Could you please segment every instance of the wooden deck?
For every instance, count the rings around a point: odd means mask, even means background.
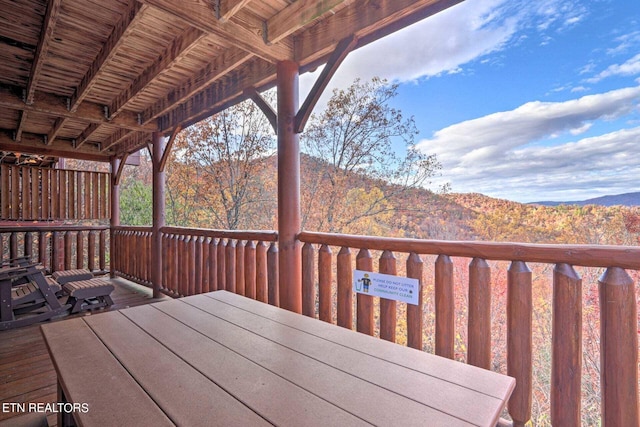
[[[23,328],[0,332],[0,403],[44,403],[57,401],[56,374],[48,353],[38,325],[33,325]],[[145,288],[122,279],[112,279],[115,289],[112,296],[115,304],[108,310],[113,310],[151,303],[159,300],[152,298],[150,289]],[[0,410],[0,421],[10,418],[20,414]],[[49,425],[56,425],[56,417],[54,413],[48,416]],[[76,316],[69,316],[52,321],[63,321],[73,317],[87,315],[83,313]]]

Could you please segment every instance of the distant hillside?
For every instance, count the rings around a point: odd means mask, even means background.
[[[529,204],[549,206],[569,205],[586,206],[584,205],[614,206],[640,206],[640,192],[635,192],[631,193],[627,193],[616,195],[611,195],[599,197],[581,201],[571,201],[563,202],[547,201],[533,202]]]

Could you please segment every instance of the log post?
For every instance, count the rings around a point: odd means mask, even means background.
[[[417,349],[422,350],[423,344],[423,282],[422,280],[424,264],[418,253],[412,252],[407,259],[406,264],[407,277],[419,280],[418,290],[419,294],[418,299],[418,305],[408,304],[407,307],[407,346]]]
[[[454,295],[453,272],[453,263],[448,255],[439,255],[436,260],[435,267],[435,301],[436,321],[435,354],[450,359],[454,359],[455,339],[455,306]]]
[[[571,265],[565,264],[557,264],[554,269],[553,276],[552,354],[551,413],[551,419],[552,425],[581,425],[581,391],[582,353],[582,281]]]
[[[302,256],[303,264],[302,262],[303,283],[303,300],[302,311],[305,316],[315,317],[316,309],[315,266],[315,251],[313,244],[305,243],[302,250]]]
[[[491,365],[491,270],[486,260],[479,258],[473,258],[469,265],[469,288],[468,293],[469,297],[468,338],[468,346],[467,363],[489,370]]]
[[[160,290],[162,285],[162,248],[161,229],[165,224],[165,173],[161,166],[161,161],[163,157],[166,146],[165,138],[158,132],[153,132],[153,198],[152,231],[152,259],[151,276],[153,287],[153,298],[161,298]]]
[[[384,298],[380,298],[380,338],[392,342],[396,343],[397,315],[397,301]],[[379,272],[383,274],[397,275],[396,257],[391,251],[385,250],[379,258]]]
[[[277,65],[277,80],[278,166],[278,214],[279,276],[280,306],[288,310],[302,313],[302,262],[300,246],[297,236],[301,229],[300,200],[300,160],[299,137],[295,129],[295,119],[298,109],[298,64],[292,61],[280,61]]]
[[[625,270],[621,268],[613,267],[606,270],[599,280],[600,312],[601,318],[600,322],[601,334],[600,340],[601,354],[601,396],[602,426],[640,426],[638,400],[638,356],[637,307],[634,282]]]
[[[513,420],[513,427],[522,427],[530,425],[532,404],[532,273],[524,261],[513,261],[508,271],[507,299],[507,375],[516,379],[516,385],[508,403],[509,413]]]
[[[356,325],[357,331],[368,335],[373,336],[375,332],[374,311],[374,303],[373,296],[360,293],[358,293],[356,299],[357,312],[356,319]],[[356,269],[363,271],[373,271],[373,259],[369,250],[363,248],[358,253],[356,257]]]
[[[111,188],[110,194],[111,198],[110,239],[110,278],[116,278],[114,261],[116,249],[114,227],[120,226],[120,196],[119,183],[117,179],[117,175],[120,165],[121,160],[114,157],[111,161]],[[55,239],[52,240],[52,245],[55,244]],[[51,263],[55,266],[55,261]]]

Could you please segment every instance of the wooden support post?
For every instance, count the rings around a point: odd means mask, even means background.
[[[295,130],[295,119],[298,108],[298,64],[292,61],[280,61],[277,65],[277,83],[278,99],[277,104],[278,132],[278,203],[279,283],[280,307],[299,313],[302,313],[302,261],[300,244],[296,237],[301,230],[300,199],[300,160],[299,137]]]
[[[110,277],[114,279],[115,275],[114,263],[115,257],[115,242],[114,227],[120,226],[120,198],[118,172],[121,166],[121,160],[114,157],[111,161],[111,189],[110,193],[111,199],[111,213],[110,224],[111,228],[110,233]]]
[[[160,298],[161,294],[160,290],[162,277],[162,248],[161,229],[165,224],[165,173],[162,168],[162,160],[166,145],[166,141],[160,133],[157,132],[153,134],[153,199],[152,232],[152,261],[151,276],[153,287],[153,298]]]

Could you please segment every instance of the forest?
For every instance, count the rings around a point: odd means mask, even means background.
[[[378,79],[367,82],[357,81],[346,90],[335,90],[325,110],[313,116],[301,139],[301,184],[303,229],[310,231],[437,240],[467,240],[561,244],[616,245],[640,245],[640,206],[559,205],[551,206],[518,203],[477,194],[458,194],[447,188],[430,188],[430,179],[441,172],[437,159],[412,149],[416,133],[415,120],[388,106],[396,87]],[[277,198],[275,137],[266,119],[252,102],[244,102],[183,131],[176,138],[167,167],[166,182],[167,225],[217,229],[272,230],[277,228]],[[552,306],[552,265],[530,264],[533,275],[534,425],[549,425]],[[583,280],[583,425],[598,425],[600,417],[600,384],[598,279],[603,272],[600,268],[577,269]],[[151,162],[143,152],[140,167],[126,166],[121,186],[121,220],[123,225],[151,225]],[[505,320],[508,262],[492,261],[492,369],[506,374],[506,324]],[[456,359],[466,361],[469,259],[453,258],[454,271],[456,318]],[[434,259],[426,257],[424,284],[424,351],[434,352]],[[406,339],[406,305],[398,304],[398,343]],[[392,147],[400,142],[407,148],[401,156]],[[638,271],[629,271],[635,283],[639,282]]]

